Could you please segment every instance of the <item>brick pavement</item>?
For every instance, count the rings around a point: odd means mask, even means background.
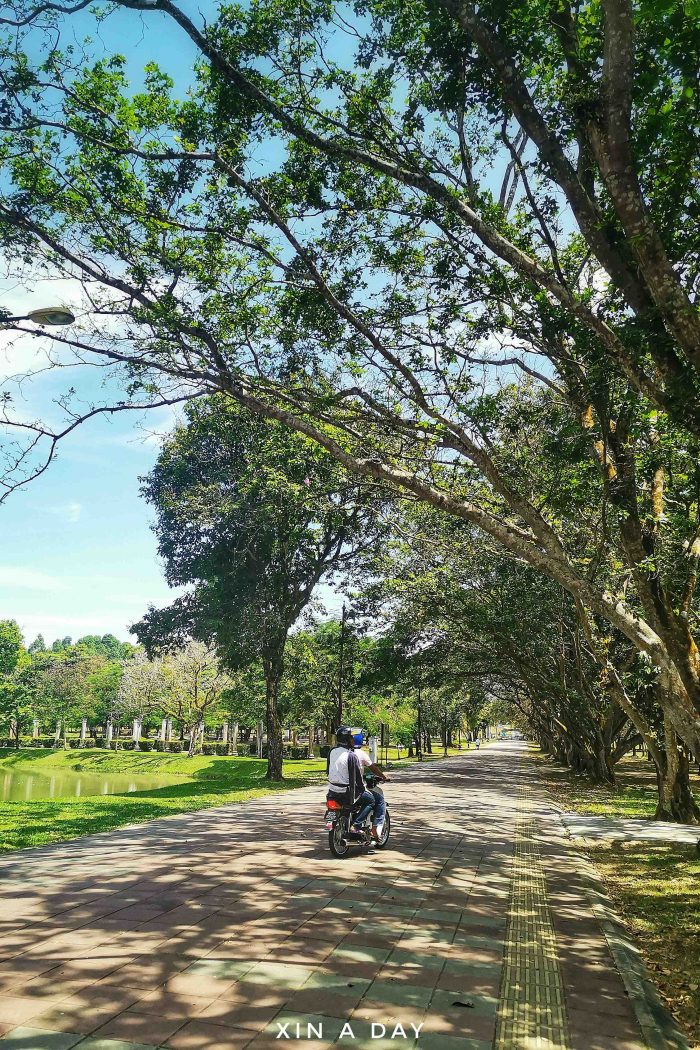
[[[541,796],[525,744],[501,743],[468,755],[401,771],[386,791],[393,818],[391,850],[337,861],[329,854],[322,826],[323,792],[318,787],[180,816],[0,858],[0,1046],[22,1050],[237,1050],[296,1045],[297,1023],[302,1047],[418,1047],[422,1050],[636,1050],[683,1045],[649,1024],[643,1032],[602,930],[581,859],[571,845],[556,810]],[[412,1026],[422,1026],[417,1044]]]

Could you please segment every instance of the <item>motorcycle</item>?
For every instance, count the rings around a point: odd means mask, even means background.
[[[391,824],[388,806],[386,810],[382,832],[378,840],[372,839],[372,812],[367,816],[360,832],[352,832],[353,815],[361,808],[359,802],[352,806],[340,802],[331,798],[327,798],[327,806],[324,822],[328,833],[329,847],[332,854],[339,858],[344,858],[355,845],[365,849],[371,845],[379,849],[385,848],[389,840]],[[376,777],[368,772],[364,778],[369,789],[381,791]]]

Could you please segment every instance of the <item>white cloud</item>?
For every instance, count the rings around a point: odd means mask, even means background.
[[[21,590],[52,591],[65,589],[65,581],[59,577],[42,572],[23,567],[5,566],[0,566],[0,586]]]
[[[49,643],[55,639],[70,636],[75,638],[89,634],[97,634],[114,633],[123,639],[131,638],[120,621],[114,621],[109,615],[95,616],[68,616],[44,614],[20,614],[15,617],[25,638],[30,640],[40,632]]]
[[[46,512],[56,515],[61,518],[66,522],[73,523],[77,522],[80,518],[82,510],[82,504],[74,501],[68,503],[45,507]]]

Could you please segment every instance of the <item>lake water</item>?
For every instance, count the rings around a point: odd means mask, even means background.
[[[20,801],[56,798],[119,794],[160,788],[172,784],[173,780],[155,777],[74,772],[40,773],[4,769],[0,763],[0,801]]]

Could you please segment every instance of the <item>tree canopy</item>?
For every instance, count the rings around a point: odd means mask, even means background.
[[[577,4],[524,0],[362,0],[350,10],[344,5],[264,0],[248,8],[222,3],[210,20],[188,15],[172,0],[120,0],[114,7],[142,12],[147,33],[171,19],[198,52],[192,85],[182,96],[168,71],[150,62],[138,87],[130,84],[124,57],[96,55],[92,43],[61,48],[54,35],[85,2],[34,5],[20,0],[5,17],[1,232],[12,259],[82,285],[85,321],[55,341],[62,351],[118,372],[125,394],[117,403],[70,410],[56,433],[17,417],[4,483],[9,490],[45,467],[35,455],[95,412],[171,402],[216,392],[263,418],[284,423],[327,450],[343,467],[457,519],[565,591],[588,637],[620,636],[633,664],[649,660],[656,677],[656,701],[672,736],[700,754],[700,679],[695,592],[700,554],[698,476],[700,325],[698,310],[698,68],[700,28],[695,1],[607,0]],[[621,705],[634,712],[635,673],[603,646],[600,654]],[[112,9],[96,5],[96,25]]]
[[[378,500],[318,446],[278,424],[268,423],[231,401],[218,397],[197,402],[187,410],[187,422],[167,441],[143,491],[157,510],[156,532],[169,583],[193,587],[165,609],[153,609],[132,629],[150,652],[177,646],[193,637],[215,646],[225,666],[234,671],[261,660],[268,689],[267,719],[270,778],[279,779],[282,771],[282,744],[277,701],[287,637],[322,579],[331,580],[350,560],[356,563],[377,532]]]

